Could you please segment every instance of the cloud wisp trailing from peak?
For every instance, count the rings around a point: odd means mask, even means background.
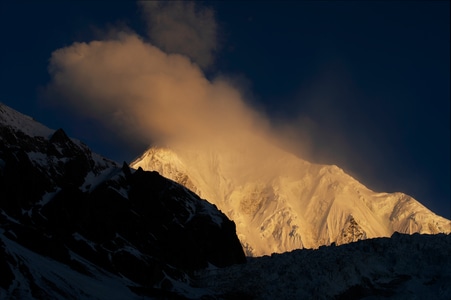
[[[258,163],[258,159],[272,160],[270,156],[274,149],[274,145],[285,146],[281,141],[281,137],[288,136],[270,127],[270,122],[263,113],[252,107],[244,100],[243,94],[233,81],[223,76],[219,76],[212,80],[207,79],[201,67],[184,53],[173,53],[155,46],[133,32],[118,31],[114,34],[109,33],[103,40],[97,40],[85,43],[76,43],[53,52],[50,59],[49,70],[51,81],[47,87],[48,95],[54,101],[83,115],[100,121],[122,136],[126,140],[147,144],[189,148],[195,151],[206,148],[226,152],[250,153],[249,163]],[[165,33],[164,29],[156,35]],[[181,42],[190,44],[187,40]],[[198,26],[191,24],[194,29]],[[190,9],[194,10],[192,3]],[[253,168],[249,165],[245,168]]]
[[[201,7],[194,2],[190,1],[142,1],[137,3],[139,3],[148,26],[148,34],[152,42],[163,50],[168,53],[177,53],[185,55],[189,57],[201,67],[206,68],[212,64],[214,60],[214,54],[217,49],[217,24],[214,16],[214,12],[211,8]]]
[[[86,43],[75,43],[71,46],[54,51],[51,57],[49,68],[52,80],[48,88],[54,99],[64,99],[64,104],[79,110],[85,115],[98,119],[117,128],[126,128],[125,134],[138,138],[165,144],[173,144],[180,141],[211,140],[218,136],[222,138],[239,136],[244,133],[266,127],[264,118],[245,104],[238,90],[222,79],[211,81],[206,79],[201,69],[186,57],[178,54],[168,54],[156,47],[143,41],[138,35],[119,33],[116,39]]]

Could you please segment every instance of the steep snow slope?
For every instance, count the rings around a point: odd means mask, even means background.
[[[16,129],[19,129],[26,134],[33,137],[39,136],[44,137],[48,137],[52,134],[54,130],[50,129],[43,125],[37,122],[32,118],[17,111],[1,103],[0,104],[0,124],[5,126],[9,126]]]
[[[72,252],[70,254],[72,260],[77,262],[88,270],[89,274],[78,272],[66,265],[53,259],[38,254],[5,237],[1,228],[0,231],[0,245],[4,247],[1,252],[4,260],[10,263],[13,262],[21,267],[13,270],[12,275],[15,281],[10,285],[9,290],[15,292],[11,293],[5,289],[0,288],[0,298],[5,299],[12,297],[19,299],[33,299],[43,297],[48,297],[52,299],[81,299],[89,297],[91,299],[142,299],[127,287],[137,285],[131,281],[113,274],[104,271],[93,264]],[[7,275],[3,272],[3,276]]]
[[[391,236],[395,231],[411,234],[416,232],[423,233],[451,232],[451,222],[435,214],[411,197],[402,193],[377,193],[370,190],[336,166],[312,164],[280,149],[264,145],[264,153],[250,153],[244,149],[229,152],[206,149],[199,151],[184,149],[151,148],[140,157],[131,163],[131,167],[157,171],[164,176],[179,182],[214,204],[236,223],[239,237],[248,255],[255,256],[288,251],[300,248],[315,248],[333,243],[342,244],[362,239]]]

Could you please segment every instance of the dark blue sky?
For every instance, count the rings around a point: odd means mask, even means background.
[[[450,32],[449,1],[325,1],[267,2],[219,1],[204,3],[215,8],[220,44],[213,67],[207,73],[212,76],[223,74],[238,78],[243,82],[250,101],[275,119],[302,119],[301,123],[313,137],[313,147],[318,154],[318,162],[338,164],[374,191],[401,191],[411,195],[438,214],[450,218]],[[48,61],[53,51],[78,41],[91,41],[95,36],[96,29],[125,24],[141,35],[146,30],[136,3],[127,1],[113,2],[102,1],[40,2],[19,3],[2,1],[0,5],[1,46],[0,101],[34,118],[52,128],[62,127],[72,136],[79,138],[99,153],[119,161],[132,159],[144,149],[145,145],[128,145],[102,125],[71,112],[52,105],[40,91],[48,84],[50,78],[47,71]]]

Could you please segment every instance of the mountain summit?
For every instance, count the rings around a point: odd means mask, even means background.
[[[244,151],[227,152],[219,150],[205,151],[192,151],[187,148],[172,149],[155,147],[150,149],[132,163],[131,167],[157,171],[164,176],[180,183],[214,204],[236,223],[238,236],[248,256],[258,256],[284,252],[302,248],[316,248],[334,243],[338,245],[375,237],[389,237],[395,232],[410,234],[417,233],[435,234],[451,232],[451,222],[435,214],[413,198],[403,193],[377,193],[364,186],[337,166],[314,164],[301,159],[292,154],[271,146],[271,153],[251,153]]]

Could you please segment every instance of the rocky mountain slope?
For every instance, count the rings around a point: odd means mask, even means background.
[[[379,237],[389,237],[395,232],[411,234],[416,233],[425,233],[430,234],[451,232],[451,222],[435,214],[413,198],[403,193],[377,193],[367,188],[336,166],[312,164],[280,149],[263,145],[260,149],[272,149],[262,153],[250,153],[243,149],[236,151],[223,151],[223,148],[210,149],[168,148],[151,148],[131,163],[131,167],[157,171],[164,176],[180,183],[214,204],[236,223],[238,235],[248,256],[257,256],[283,252],[303,248],[315,248],[333,243],[338,245],[365,239]]]
[[[434,235],[407,235],[395,233],[391,238],[379,238],[364,240],[335,247],[334,246],[322,247],[316,250],[303,249],[285,253],[249,259],[246,264],[232,266],[220,269],[212,269],[199,272],[196,279],[199,284],[213,291],[218,295],[230,295],[231,299],[328,299],[345,300],[368,299],[439,299],[444,300],[451,299],[451,258],[451,235],[440,234]]]
[[[245,262],[245,256],[235,231],[235,224],[213,206],[184,187],[153,172],[130,169],[127,164],[120,166],[116,163],[91,152],[89,148],[79,141],[69,138],[62,129],[54,131],[0,103],[0,298],[25,299],[140,299],[144,297],[173,298],[190,296],[189,288],[192,284],[190,275],[193,271],[213,266],[220,267]]]

